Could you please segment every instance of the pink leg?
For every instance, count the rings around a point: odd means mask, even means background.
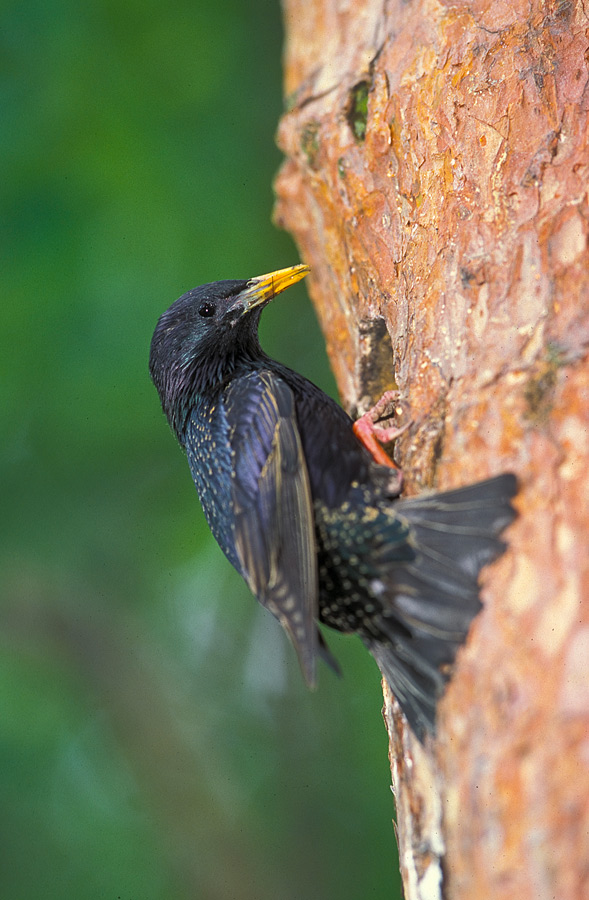
[[[385,428],[375,425],[382,418],[386,418],[385,412],[390,411],[391,407],[399,401],[399,391],[386,391],[377,403],[354,423],[353,427],[355,435],[371,454],[377,463],[396,469],[400,472],[400,469],[382,447],[381,443],[389,443],[395,440],[407,430],[411,424],[411,421],[401,427],[393,426]]]

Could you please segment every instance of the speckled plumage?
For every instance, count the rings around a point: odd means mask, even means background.
[[[186,453],[207,521],[221,548],[263,605],[277,616],[294,642],[307,682],[314,685],[317,655],[338,669],[317,626],[318,621],[340,631],[358,634],[376,659],[416,734],[423,739],[427,731],[434,732],[436,707],[458,650],[479,607],[478,571],[505,549],[498,536],[515,516],[509,501],[517,489],[514,476],[505,475],[443,494],[405,500],[398,498],[398,481],[387,467],[377,465],[353,433],[351,420],[337,404],[305,378],[265,356],[256,335],[261,309],[272,297],[306,274],[306,267],[296,267],[256,279],[212,283],[181,296],[159,320],[151,345],[150,371],[170,423]]]

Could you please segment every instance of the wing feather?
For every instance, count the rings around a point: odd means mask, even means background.
[[[279,377],[268,371],[260,371],[234,381],[225,392],[224,401],[233,456],[232,496],[234,515],[234,541],[242,572],[252,592],[279,620],[289,635],[296,649],[305,678],[311,686],[315,683],[317,646],[318,583],[313,508],[307,468],[299,434],[292,391]]]

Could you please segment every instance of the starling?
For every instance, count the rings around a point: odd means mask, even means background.
[[[435,732],[436,706],[472,620],[481,607],[478,580],[479,570],[506,549],[499,535],[515,516],[510,500],[517,491],[515,476],[506,474],[444,493],[399,500],[399,474],[368,451],[355,432],[352,421],[339,405],[304,377],[268,357],[259,346],[258,327],[261,311],[272,298],[307,275],[308,266],[298,265],[248,280],[225,280],[197,287],[180,297],[159,319],[151,342],[150,371],[168,421],[186,455],[208,524],[220,547],[260,602],[278,618],[295,647],[306,682],[315,686],[317,656],[339,671],[317,623],[345,632],[358,634],[376,660],[418,739]]]

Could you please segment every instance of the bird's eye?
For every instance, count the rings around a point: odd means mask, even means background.
[[[200,316],[205,317],[212,317],[215,313],[215,308],[214,304],[209,302],[205,302],[199,307],[198,312]]]

